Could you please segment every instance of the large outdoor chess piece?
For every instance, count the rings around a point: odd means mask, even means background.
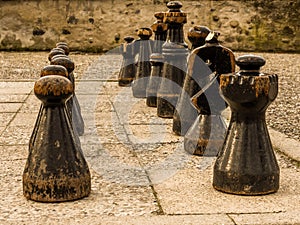
[[[125,42],[120,46],[120,51],[123,57],[122,65],[118,76],[118,85],[121,86],[130,86],[135,76],[135,67],[133,46],[135,46],[132,43],[134,39],[134,38],[130,36],[126,36],[124,39]]]
[[[188,39],[191,43],[191,51],[205,44],[205,40],[208,34],[210,33],[210,29],[208,28],[209,27],[196,25],[189,29],[189,30],[187,34]]]
[[[76,143],[69,119],[66,112],[65,102],[73,93],[73,86],[70,80],[62,76],[51,75],[42,77],[34,84],[34,94],[41,100],[43,105],[41,115],[34,142],[28,156],[23,175],[23,193],[26,198],[36,201],[47,202],[59,202],[79,199],[89,195],[91,188],[91,179],[89,169],[80,148]]]
[[[184,136],[188,130],[195,121],[198,115],[198,112],[195,107],[194,107],[189,99],[201,90],[199,83],[195,81],[194,77],[197,76],[197,77],[201,76],[201,70],[197,71],[194,71],[194,64],[195,58],[192,56],[188,63],[188,71],[185,78],[183,88],[177,103],[175,111],[173,117],[173,131],[175,134]],[[201,46],[205,44],[205,40],[210,31],[207,27],[203,26],[195,26],[188,31],[188,37],[192,44],[192,49]],[[197,53],[191,52],[192,55]],[[207,67],[206,64],[202,66]]]
[[[61,76],[68,78],[68,73],[66,68],[62,66],[58,65],[46,65],[41,71],[40,77],[48,76],[52,75]],[[42,112],[43,108],[43,104],[41,104],[33,131],[29,141],[29,151],[32,151],[33,144],[35,141],[36,136],[37,132],[40,122]]]
[[[278,76],[274,74],[264,74],[260,72],[260,67],[264,65],[265,61],[262,57],[251,55],[245,55],[238,58],[236,63],[240,67],[240,71],[235,74],[220,75],[220,87],[222,95],[231,108],[231,118],[224,145],[219,153],[214,167],[213,186],[216,189],[224,192],[243,195],[258,195],[272,193],[277,191],[279,187],[279,168],[273,150],[265,120],[265,113],[267,108],[276,98],[278,91]]]
[[[66,102],[67,108],[67,110],[76,134],[81,135],[83,135],[84,131],[84,122],[83,118],[81,114],[81,109],[77,98],[75,92],[75,80],[73,72],[74,68],[75,68],[74,63],[68,56],[62,56],[58,55],[60,56],[54,56],[51,61],[52,66],[53,65],[61,65],[65,67],[68,71],[68,76],[74,87],[74,92],[70,99]]]
[[[192,103],[198,110],[199,115],[187,132],[184,138],[184,147],[187,152],[197,155],[216,156],[222,145],[225,137],[226,129],[226,125],[222,116],[221,115],[222,112],[227,106],[225,102],[219,93],[219,75],[234,72],[235,70],[235,58],[233,52],[229,49],[219,44],[218,39],[219,33],[215,32],[212,32],[207,36],[205,45],[194,50],[189,58],[189,75],[197,82],[201,89],[193,98]],[[180,121],[186,121],[186,114],[180,114]],[[182,122],[181,126],[186,126]]]
[[[70,52],[70,50],[68,44],[65,42],[59,42],[57,43],[56,44],[56,48],[60,48],[64,50],[65,54],[68,56]]]
[[[162,75],[163,61],[164,61],[162,53],[162,44],[165,42],[167,34],[167,26],[163,21],[164,13],[162,12],[157,12],[159,13],[155,13],[155,18],[156,16],[157,20],[151,27],[152,30],[155,34],[154,41],[153,52],[150,57],[150,61],[152,66],[151,69],[150,79],[147,88],[146,93],[147,95],[146,104],[151,107],[156,107],[157,105],[157,94]]]
[[[163,69],[162,78],[159,89],[157,93],[157,116],[164,118],[173,118],[174,111],[180,94],[182,89],[185,76],[186,72],[188,49],[187,45],[184,41],[184,35],[183,26],[187,21],[187,14],[181,11],[182,3],[177,1],[172,1],[167,4],[167,6],[169,9],[164,16],[163,22],[168,25],[168,29],[166,41],[163,45],[162,49],[164,60],[164,64]]]
[[[64,50],[61,48],[55,48],[51,49],[51,50],[48,55],[48,59],[51,63],[52,58],[56,55],[66,55]]]
[[[148,84],[151,71],[150,54],[151,56],[152,50],[152,41],[148,39],[152,36],[152,30],[149,28],[141,28],[137,30],[137,34],[140,38],[139,45],[139,49],[137,65],[135,77],[134,81],[132,83],[132,88],[133,96],[137,98],[146,98],[146,91]]]

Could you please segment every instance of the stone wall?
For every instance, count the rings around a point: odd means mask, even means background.
[[[123,40],[124,36],[131,35],[136,38],[135,29],[141,27],[149,27],[155,20],[154,13],[158,11],[166,11],[166,0],[109,0],[95,1],[89,0],[85,1],[49,0],[23,1],[0,1],[0,50],[48,50],[54,47],[55,43],[59,41],[66,41],[73,51],[101,52],[116,48]],[[299,16],[300,0],[288,1],[266,1],[260,0],[248,1],[244,0],[236,1],[216,1],[182,1],[183,5],[182,10],[188,13],[188,22],[184,27],[186,32],[192,25],[205,25],[212,29],[222,32],[220,38],[224,46],[234,50],[255,51],[300,52],[300,33]]]

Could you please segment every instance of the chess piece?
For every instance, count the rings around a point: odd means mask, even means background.
[[[23,193],[26,198],[36,201],[45,202],[58,202],[76,200],[88,196],[91,189],[91,181],[90,172],[81,150],[75,141],[73,130],[66,112],[65,101],[73,94],[73,86],[70,80],[62,76],[53,75],[41,77],[35,84],[34,89],[35,95],[41,100],[43,105],[40,122],[36,132],[36,137],[33,144],[33,147],[28,156],[23,174]]]
[[[184,41],[184,37],[183,26],[187,21],[187,14],[181,11],[182,3],[177,1],[172,1],[167,4],[167,6],[169,9],[164,16],[163,22],[168,25],[168,29],[166,41],[162,46],[162,50],[164,59],[164,63],[161,82],[157,94],[157,116],[164,118],[173,118],[174,111],[180,94],[182,89],[186,71],[188,50],[187,45]]]
[[[118,76],[118,85],[121,86],[130,86],[130,85],[133,80],[135,76],[135,71],[134,55],[132,41],[133,43],[134,38],[130,36],[128,36],[124,38],[125,42],[120,46],[120,51],[123,57],[122,65]]]
[[[188,39],[191,43],[191,51],[205,44],[205,40],[207,36],[210,32],[210,29],[208,28],[209,27],[196,25],[189,29],[189,30],[187,35]]]
[[[132,88],[133,96],[137,98],[146,98],[146,91],[148,84],[149,79],[151,70],[150,57],[150,56],[152,52],[152,44],[150,40],[149,39],[152,35],[152,30],[149,28],[141,28],[137,30],[137,34],[140,38],[139,45],[139,51],[137,65],[136,73],[135,78],[132,83]]]
[[[162,12],[157,12],[159,13],[155,13],[155,18],[156,16],[157,20],[151,27],[152,31],[155,33],[154,42],[153,52],[150,57],[151,68],[150,79],[147,88],[146,93],[147,95],[146,104],[151,107],[157,107],[157,93],[161,79],[162,73],[163,64],[162,45],[165,42],[167,33],[167,26],[163,21],[164,13]]]
[[[65,67],[68,71],[68,76],[74,87],[74,92],[70,99],[66,102],[67,106],[67,110],[72,123],[72,125],[76,131],[74,132],[79,135],[83,135],[84,131],[84,122],[83,118],[81,114],[81,111],[79,103],[75,93],[75,79],[73,73],[73,71],[75,67],[74,62],[67,56],[55,56],[57,57],[53,57],[51,61],[51,65],[61,65]]]
[[[233,52],[229,49],[219,44],[218,40],[219,32],[211,32],[206,38],[206,44],[194,50],[189,58],[188,74],[196,81],[201,89],[197,94],[192,97],[192,103],[198,110],[198,116],[184,137],[184,147],[187,152],[196,155],[215,156],[222,146],[227,128],[221,113],[227,106],[224,100],[219,93],[219,76],[222,74],[231,73],[235,71],[235,58]],[[183,114],[179,116],[181,121],[186,121],[186,116]],[[184,129],[185,124],[181,123],[182,129]]]
[[[267,108],[275,99],[278,93],[278,76],[274,74],[265,74],[260,72],[260,67],[264,65],[265,61],[262,57],[253,55],[245,55],[238,58],[236,64],[240,67],[240,71],[235,74],[225,74],[220,76],[220,87],[222,95],[231,108],[231,118],[225,141],[214,165],[213,182],[213,187],[220,191],[233,194],[246,195],[258,195],[267,194],[275,192],[279,189],[279,168],[274,154],[265,119],[265,115]]]
[[[198,115],[198,111],[193,106],[190,100],[190,98],[200,91],[199,84],[194,80],[193,76],[200,76],[201,70],[195,71],[191,66],[193,63],[189,59],[188,66],[188,71],[185,77],[183,88],[179,97],[173,117],[173,132],[178,135],[184,136],[196,119]],[[210,31],[207,27],[203,26],[195,26],[188,31],[188,37],[192,44],[192,49],[196,49],[195,48],[205,44],[205,40]],[[207,66],[203,64],[203,67],[207,67]],[[190,54],[194,54],[193,52]],[[201,68],[204,69],[206,68]]]
[[[68,56],[70,52],[70,50],[68,44],[65,42],[59,42],[56,44],[56,48],[60,48],[64,50],[66,55]]]

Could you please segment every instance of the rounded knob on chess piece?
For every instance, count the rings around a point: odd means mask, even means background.
[[[50,63],[52,65],[60,65],[64,66],[67,70],[69,74],[72,73],[75,67],[74,62],[67,56],[60,56],[62,55],[53,57]]]
[[[53,57],[53,56],[58,55],[65,55],[65,51],[63,49],[59,48],[54,48],[49,52],[48,56],[48,60],[51,61]]]
[[[57,75],[54,75],[50,76],[45,76],[36,81],[34,87],[34,92],[37,97],[38,98],[42,101],[44,105],[52,105],[63,104],[69,98],[70,98],[73,93],[73,85],[70,80],[62,76]]]
[[[50,75],[60,75],[64,77],[68,77],[68,73],[67,69],[63,66],[59,65],[48,65],[42,68],[41,72],[40,76],[42,77]]]
[[[244,75],[250,75],[254,76],[259,75],[260,68],[265,65],[266,62],[264,58],[260,56],[249,54],[248,55],[244,55],[237,58],[236,61],[236,65],[240,67],[240,69],[239,74]]]
[[[65,42],[58,42],[56,45],[57,48],[60,48],[64,50],[66,55],[69,55],[70,51],[70,50],[67,43]]]

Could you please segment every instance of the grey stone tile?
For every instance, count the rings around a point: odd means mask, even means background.
[[[165,212],[169,214],[193,214],[201,212],[202,213],[235,213],[239,214],[244,213],[269,213],[283,211],[292,211],[299,210],[299,204],[291,204],[291,202],[300,202],[300,183],[299,179],[295,180],[294,177],[295,175],[299,176],[300,171],[297,169],[281,169],[281,182],[279,191],[277,193],[263,196],[242,196],[226,194],[215,190],[212,186],[212,178],[213,168],[209,167],[205,169],[189,168],[180,170],[171,178],[154,186],[160,200],[160,202]]]
[[[0,103],[0,113],[4,113],[2,112],[8,113],[12,113],[16,112],[21,108],[22,104],[23,103]]]
[[[252,225],[271,224],[300,224],[299,208],[298,210],[292,211],[287,211],[285,212],[281,211],[268,213],[246,214],[230,214],[230,217],[234,220],[237,225],[252,224]]]
[[[1,157],[0,161],[10,161],[22,159],[27,159],[28,155],[28,145],[19,145],[7,146],[4,145],[0,146],[0,153]]]
[[[22,94],[29,94],[32,90],[34,86],[34,82],[12,82],[7,81],[3,82],[0,82],[0,93],[1,95]]]
[[[3,103],[20,103],[24,102],[27,96],[28,95],[16,94],[11,94],[5,95],[0,94],[0,102]]]
[[[32,133],[33,127],[33,125],[24,126],[26,125],[22,126],[11,126],[7,127],[0,137],[0,144],[3,145],[27,145],[29,142],[30,137]]]
[[[0,122],[1,126],[5,126],[4,127],[12,120],[16,113],[0,113]]]

